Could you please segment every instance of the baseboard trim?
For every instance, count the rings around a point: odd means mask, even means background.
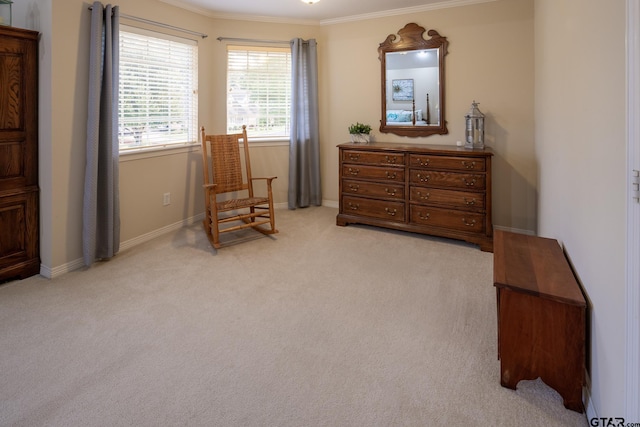
[[[84,262],[82,258],[80,258],[70,262],[54,268],[50,268],[42,264],[40,266],[40,275],[46,278],[51,279],[61,276],[67,273],[84,267]]]
[[[160,228],[120,243],[119,251],[123,251],[144,243],[167,233],[175,231],[183,227],[188,226],[201,221],[204,219],[204,212],[199,214]],[[56,267],[52,269],[42,264],[40,266],[40,275],[48,279],[52,279],[75,270],[85,267],[83,258],[79,258],[68,263]],[[288,203],[282,203],[274,204],[274,209],[288,209]]]
[[[585,407],[585,413],[588,420],[594,419],[595,418],[599,418],[595,407],[593,403],[590,391],[591,389],[591,382],[590,377],[587,371],[585,369],[585,385],[583,389],[583,403]]]
[[[179,229],[183,227],[191,225],[204,219],[204,213],[199,214],[174,223],[120,243],[120,251],[126,250],[165,234]],[[52,279],[73,271],[84,267],[84,260],[80,258],[52,269],[44,265],[40,264],[40,274],[46,278]]]
[[[126,250],[165,234],[179,229],[186,226],[189,226],[204,219],[204,212],[194,216],[174,223],[120,243],[120,251]],[[40,266],[40,275],[46,278],[51,279],[55,278],[67,273],[84,267],[84,260],[80,258],[54,268],[50,268],[42,264]],[[530,235],[536,235],[533,231],[514,228],[510,227],[494,226],[495,229]],[[322,206],[339,209],[339,202],[325,199],[322,202]],[[274,209],[288,209],[288,202],[274,204]]]
[[[329,200],[325,200],[327,199],[323,200],[322,201],[322,206],[333,208],[339,208],[339,204],[337,201]]]
[[[204,219],[204,213],[202,213],[160,228],[153,231],[123,242],[120,245],[120,252],[146,242],[170,232],[177,230],[186,226],[189,226]]]
[[[494,230],[498,230],[515,233],[528,235],[535,236],[536,234],[534,231],[509,227],[500,226],[494,225],[493,228]]]

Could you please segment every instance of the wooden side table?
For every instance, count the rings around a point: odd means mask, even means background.
[[[494,282],[497,293],[498,323],[498,355],[501,367],[501,385],[515,390],[519,380],[531,380],[539,377],[563,397],[565,407],[583,413],[582,388],[584,384],[585,362],[586,304],[585,299],[561,248],[556,240],[495,230],[494,235]]]

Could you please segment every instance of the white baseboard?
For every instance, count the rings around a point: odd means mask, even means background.
[[[120,249],[122,251],[146,242],[165,234],[179,229],[186,226],[189,226],[204,219],[204,213],[202,213],[155,230],[124,242],[121,242]]]
[[[494,225],[493,228],[494,230],[498,230],[528,235],[535,236],[536,234],[534,231],[509,227]]]
[[[40,275],[46,278],[51,279],[58,277],[64,274],[84,267],[84,259],[80,258],[60,266],[58,266],[52,269],[42,264],[40,266]]]
[[[123,242],[120,245],[120,251],[125,250],[143,243],[165,234],[193,224],[202,221],[204,217],[204,212],[192,217],[185,219]],[[43,277],[51,279],[84,267],[84,260],[80,258],[52,269],[42,264],[40,266],[40,273]],[[535,235],[534,231],[498,226],[494,226],[495,229],[530,235]],[[322,206],[339,209],[339,202],[337,201],[323,199]],[[274,209],[288,209],[288,203],[287,202],[274,204]]]
[[[204,220],[204,212],[194,216],[160,228],[120,243],[120,251],[128,249],[148,241],[165,234]],[[80,258],[52,269],[42,264],[40,266],[40,273],[43,277],[51,279],[84,267],[84,260]],[[288,203],[282,203],[274,204],[274,209],[288,209]]]
[[[322,202],[322,206],[324,206],[334,208],[339,208],[339,202],[337,201],[323,199]]]
[[[597,412],[592,400],[590,391],[591,389],[591,382],[590,377],[587,371],[585,369],[585,386],[583,389],[583,403],[585,407],[585,411],[587,419],[590,420],[598,417]]]
[[[204,217],[204,213],[202,213],[175,223],[174,223],[120,243],[120,251],[122,251],[146,242],[160,236],[165,234],[193,224],[202,221]],[[52,269],[46,266],[41,264],[40,269],[40,275],[50,279],[60,276],[67,273],[84,267],[84,260],[80,258]]]

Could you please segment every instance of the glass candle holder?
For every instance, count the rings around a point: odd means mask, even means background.
[[[0,0],[0,25],[11,26],[12,10],[11,11],[13,1],[9,0]]]
[[[466,135],[465,148],[484,148],[484,115],[478,108],[478,104],[474,99],[470,110],[465,117],[466,127]]]

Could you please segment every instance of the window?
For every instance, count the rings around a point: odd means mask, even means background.
[[[198,62],[198,49],[195,41],[180,38],[130,27],[120,26],[119,103],[119,145],[121,151],[142,148],[153,148],[183,144],[197,143],[198,92],[197,88]]]
[[[227,79],[227,133],[237,133],[242,130],[242,125],[246,125],[249,136],[269,138],[288,137],[290,129],[291,81],[291,54],[289,48],[276,47],[228,46]]]

